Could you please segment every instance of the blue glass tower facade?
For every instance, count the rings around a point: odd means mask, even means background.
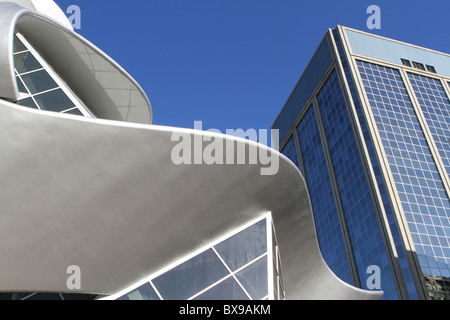
[[[297,165],[307,181],[322,255],[330,267],[343,281],[365,289],[382,289],[386,299],[450,299],[450,60],[450,55],[343,27],[339,26],[328,31],[272,127],[280,132],[280,150]],[[379,277],[379,283],[373,283],[374,277]]]

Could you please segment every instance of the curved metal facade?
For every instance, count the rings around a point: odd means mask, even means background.
[[[151,104],[142,89],[128,73],[109,57],[88,41],[51,18],[29,10],[10,2],[0,3],[1,8],[0,27],[0,33],[3,35],[0,40],[1,49],[0,54],[0,96],[10,101],[16,101],[18,97],[18,90],[14,74],[12,54],[14,33],[19,31],[26,37],[59,75],[83,101],[96,117],[106,119],[149,124],[152,122],[152,115]]]
[[[82,270],[82,287],[77,292],[111,295],[191,253],[267,212],[271,212],[278,240],[287,299],[379,299],[383,293],[360,290],[345,283],[333,274],[323,260],[319,250],[310,202],[305,182],[297,167],[280,153],[263,145],[243,139],[209,132],[144,124],[151,122],[151,111],[148,99],[135,81],[113,61],[83,38],[49,18],[11,3],[0,3],[0,103],[0,201],[2,208],[0,215],[0,291],[13,292],[49,291],[54,292],[74,292],[67,288],[67,267],[76,263]],[[18,95],[12,63],[12,40],[15,30],[21,31],[98,118],[87,118],[31,109],[13,104]],[[279,157],[279,169],[276,175],[260,175],[261,164],[226,165],[216,164],[175,165],[171,159],[171,153],[176,143],[172,138],[174,134],[181,134],[200,141],[215,141],[245,148],[250,152],[260,150]],[[102,68],[116,72],[118,81],[113,85],[129,88],[134,105],[120,105],[114,86],[101,76]],[[63,67],[62,60],[74,62]],[[86,62],[86,54],[90,57],[91,65]],[[89,89],[83,83],[94,84]]]

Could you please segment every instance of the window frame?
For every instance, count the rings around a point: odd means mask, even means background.
[[[28,98],[31,98],[38,108],[38,110],[49,111],[40,108],[39,105],[35,99],[34,96],[40,95],[48,92],[57,90],[61,89],[63,92],[74,105],[74,107],[66,109],[62,111],[51,111],[49,112],[53,112],[65,114],[72,114],[67,112],[77,109],[80,111],[83,116],[93,118],[95,117],[79,98],[72,91],[69,87],[60,77],[47,62],[43,59],[39,53],[28,41],[20,32],[16,32],[15,35],[22,43],[25,47],[27,49],[13,53],[15,55],[28,51],[32,54],[35,59],[42,65],[42,69],[38,69],[24,74],[29,74],[41,70],[45,70],[57,85],[57,87],[52,89],[34,94],[30,94],[30,91],[26,84],[23,80],[21,75],[17,71],[15,67],[14,68],[16,78],[20,79],[20,80],[25,87],[28,93],[19,92],[19,97],[18,101]]]
[[[412,63],[414,67],[415,68],[421,70],[426,71],[425,65],[422,63],[417,62],[413,61],[412,62]]]
[[[411,62],[409,60],[402,58],[401,57],[401,61],[403,65],[408,67],[412,67]]]

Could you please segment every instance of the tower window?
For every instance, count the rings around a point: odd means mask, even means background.
[[[425,70],[425,66],[421,63],[415,62],[413,60],[413,66],[418,69],[423,70]]]
[[[434,66],[426,65],[426,67],[428,71],[433,73],[437,73]]]
[[[410,61],[402,58],[401,60],[403,65],[410,67],[411,67],[411,65]]]

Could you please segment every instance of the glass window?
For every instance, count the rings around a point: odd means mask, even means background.
[[[268,279],[269,269],[273,265],[268,263],[270,256],[267,252],[267,238],[266,229],[267,219],[264,219],[241,231],[236,231],[226,240],[218,243],[225,246],[221,250],[227,254],[236,253],[246,259],[238,258],[239,265],[244,265],[235,271],[231,271],[215,248],[214,244],[210,244],[209,248],[186,261],[181,262],[170,270],[156,276],[150,276],[147,280],[149,285],[144,285],[150,292],[144,294],[141,287],[133,290],[117,299],[124,300],[140,299],[140,295],[144,299],[148,299],[145,295],[156,298],[154,294],[164,300],[183,300],[187,299],[198,300],[239,300],[272,298],[268,293],[268,287],[269,281],[274,281],[274,287],[278,286],[277,282],[282,279]],[[280,275],[281,269],[277,258],[276,275]],[[242,249],[251,251],[250,255],[242,255]],[[244,240],[254,244],[247,247]],[[264,242],[262,246],[254,245],[260,241]],[[279,250],[275,250],[277,257]],[[270,231],[274,232],[273,225]],[[252,236],[258,238],[251,240]],[[238,249],[239,244],[242,248]],[[228,248],[233,250],[224,250]]]
[[[450,208],[445,189],[432,154],[427,144],[433,137],[445,166],[450,156],[439,142],[445,142],[448,132],[448,116],[449,100],[439,80],[419,75],[408,73],[408,77],[418,102],[417,108],[421,109],[431,131],[432,137],[425,136],[423,130],[407,88],[398,70],[365,62],[358,61],[358,67],[361,73],[371,75],[376,71],[383,70],[388,76],[377,83],[378,87],[385,87],[390,82],[396,97],[393,101],[378,103],[369,97],[372,109],[387,112],[391,121],[381,118],[376,118],[378,129],[382,136],[381,140],[389,163],[394,179],[411,235],[422,270],[430,276],[441,276],[429,265],[444,256],[439,256],[448,246],[447,241],[442,247],[438,240],[437,228],[442,226],[439,211],[445,217]],[[387,89],[380,89],[382,96],[388,95]]]
[[[24,44],[20,41],[16,35],[14,37],[13,52],[15,53],[27,50],[27,49]]]
[[[42,68],[41,64],[37,61],[35,57],[29,52],[25,52],[14,55],[14,65],[18,73],[20,74],[33,71]]]
[[[249,298],[244,292],[234,279],[233,277],[230,277],[220,283],[197,297],[193,300],[248,300]]]
[[[21,77],[31,94],[34,94],[49,90],[58,87],[56,83],[45,70],[40,70],[35,72],[23,75]]]
[[[58,112],[72,108],[75,106],[71,100],[67,97],[61,89],[59,89],[52,91],[48,92],[38,95],[34,96],[35,99],[39,106],[43,110],[54,111]]]
[[[299,162],[296,149],[294,137],[292,136],[284,148],[282,152],[285,156],[289,158],[298,168],[299,166]]]
[[[405,59],[401,59],[403,65],[410,67],[411,67],[411,65],[410,61]]]
[[[264,219],[230,238],[215,246],[218,253],[232,271],[236,270],[265,253],[267,250],[266,236],[267,238],[266,227],[266,220]]]
[[[37,105],[35,103],[32,98],[28,98],[18,101],[18,104],[24,106],[32,108],[38,109]]]
[[[423,64],[422,63],[414,62],[413,63],[414,67],[421,70],[425,70],[425,68]]]
[[[16,78],[18,87],[20,93],[23,93],[28,94],[28,92],[23,83],[19,77]]]
[[[83,115],[79,109],[77,108],[73,108],[75,109],[71,109],[63,112],[64,113],[78,115],[83,116]]]
[[[117,299],[118,300],[160,300],[158,296],[154,290],[148,282],[146,283],[140,287],[128,293]]]
[[[267,257],[263,257],[254,263],[248,266],[244,269],[235,274],[240,283],[243,285],[245,289],[254,300],[259,300],[265,297],[268,293],[268,285],[267,262]]]
[[[174,300],[182,300],[187,299],[216,282],[223,278],[229,274],[225,267],[214,252],[210,249],[206,251],[163,274],[152,281],[158,291],[163,299]]]
[[[328,144],[328,148],[332,163],[342,206],[359,276],[363,289],[366,289],[367,266],[378,265],[381,269],[381,287],[388,299],[397,297],[395,283],[392,277],[392,273],[378,220],[376,209],[368,182],[358,145],[351,119],[347,110],[346,99],[340,83],[336,69],[330,76],[317,96],[317,100]],[[370,75],[373,79],[381,78],[381,73],[377,72]],[[373,89],[372,92],[375,96],[380,94],[380,90]]]
[[[305,177],[310,195],[320,249],[323,257],[327,264],[339,278],[348,283],[353,284],[347,253],[342,232],[341,225],[332,187],[332,181],[328,171],[326,159],[315,111],[313,106],[307,112],[297,128],[300,141],[300,146],[305,172]]]
[[[428,65],[426,67],[429,72],[436,73],[436,70],[434,66]]]
[[[91,116],[89,111],[70,89],[64,83],[55,72],[21,34],[16,33],[14,43],[14,63],[17,74],[17,84],[20,94],[17,104],[24,106],[51,111],[60,112],[84,116]]]

